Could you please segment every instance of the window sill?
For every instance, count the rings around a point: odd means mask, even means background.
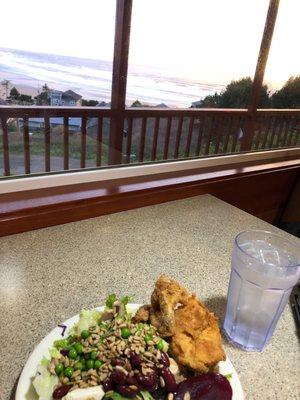
[[[135,177],[71,185],[4,194],[0,195],[0,236],[71,222],[107,214],[184,198],[206,193],[212,194],[257,216],[270,222],[274,222],[282,211],[288,199],[289,194],[298,176],[300,169],[300,159],[293,159],[258,161],[208,168]]]

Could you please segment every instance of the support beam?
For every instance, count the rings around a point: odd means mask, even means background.
[[[246,134],[242,143],[241,148],[242,151],[246,151],[251,149],[254,134],[255,126],[256,113],[259,103],[264,77],[265,71],[274,30],[279,6],[280,0],[270,0],[269,7],[267,15],[258,58],[256,68],[252,89],[250,100],[248,107],[249,117],[246,126]]]
[[[111,103],[111,108],[116,111],[115,117],[111,118],[109,149],[109,164],[112,165],[120,164],[122,159],[123,124],[123,112],[125,108],[126,88],[127,81],[128,61],[130,35],[130,31],[132,8],[132,0],[117,0],[115,30],[114,52],[113,69]]]

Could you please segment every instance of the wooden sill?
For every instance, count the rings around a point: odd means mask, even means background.
[[[133,178],[117,179],[103,182],[78,184],[45,189],[39,189],[0,195],[0,236],[46,227],[140,207],[207,193],[213,194],[226,201],[271,222],[275,221],[287,201],[290,191],[298,176],[300,168],[300,159],[287,159],[268,162],[255,162],[244,164],[235,164],[211,169],[193,170]],[[260,181],[263,186],[258,190],[257,186]],[[261,194],[258,201],[257,194]]]

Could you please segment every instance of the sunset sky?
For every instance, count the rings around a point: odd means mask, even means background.
[[[202,82],[225,83],[243,76],[253,76],[268,6],[268,0],[134,0],[130,56],[130,63],[150,67],[166,68],[176,75],[198,80]],[[112,60],[115,10],[115,0],[88,0],[82,1],[60,0],[1,0],[0,47],[4,47],[50,53],[107,60]],[[265,82],[271,82],[275,87],[286,81],[290,75],[300,74],[300,60],[298,48],[300,33],[299,17],[300,13],[300,0],[281,0],[276,28],[266,73]]]

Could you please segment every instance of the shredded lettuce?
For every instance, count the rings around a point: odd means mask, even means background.
[[[147,391],[141,391],[140,394],[142,395],[143,399],[144,400],[154,400],[150,393]]]
[[[121,303],[122,303],[126,306],[127,304],[133,300],[134,296],[123,296],[125,297],[121,298]]]
[[[60,339],[55,341],[54,340],[54,344],[55,348],[59,349],[68,348],[69,344],[68,340],[66,339]]]
[[[50,374],[50,373],[45,365],[39,365],[38,368],[38,372],[39,374],[35,377],[33,381],[33,385],[39,397],[39,400],[52,400],[52,396],[54,388],[58,383],[59,381],[58,377]]]
[[[162,340],[163,344],[163,349],[162,349],[166,354],[168,352],[169,348],[169,343],[162,339],[159,340]]]
[[[226,374],[225,376],[230,382],[230,380],[232,377],[232,373],[228,373],[230,374]]]
[[[44,356],[41,361],[41,365],[46,366],[48,366],[50,364],[50,360],[48,359]]]
[[[80,313],[80,317],[78,322],[75,328],[75,332],[79,335],[83,330],[87,330],[90,328],[89,327],[97,325],[99,321],[100,315],[99,311],[95,310],[82,310]]]
[[[50,354],[52,358],[60,359],[59,358],[61,357],[61,353],[60,352],[57,348],[53,347],[54,348],[50,348],[49,351]]]
[[[107,298],[105,303],[107,308],[111,309],[113,307],[113,303],[117,300],[116,294],[110,294]]]
[[[107,392],[103,398],[103,400],[129,400],[129,398],[123,396],[116,392],[110,391],[111,392]],[[141,391],[139,394],[142,396],[143,400],[154,400],[154,399],[148,391]]]
[[[128,398],[123,396],[116,392],[110,391],[112,392],[107,392],[103,398],[103,400],[131,400]]]

